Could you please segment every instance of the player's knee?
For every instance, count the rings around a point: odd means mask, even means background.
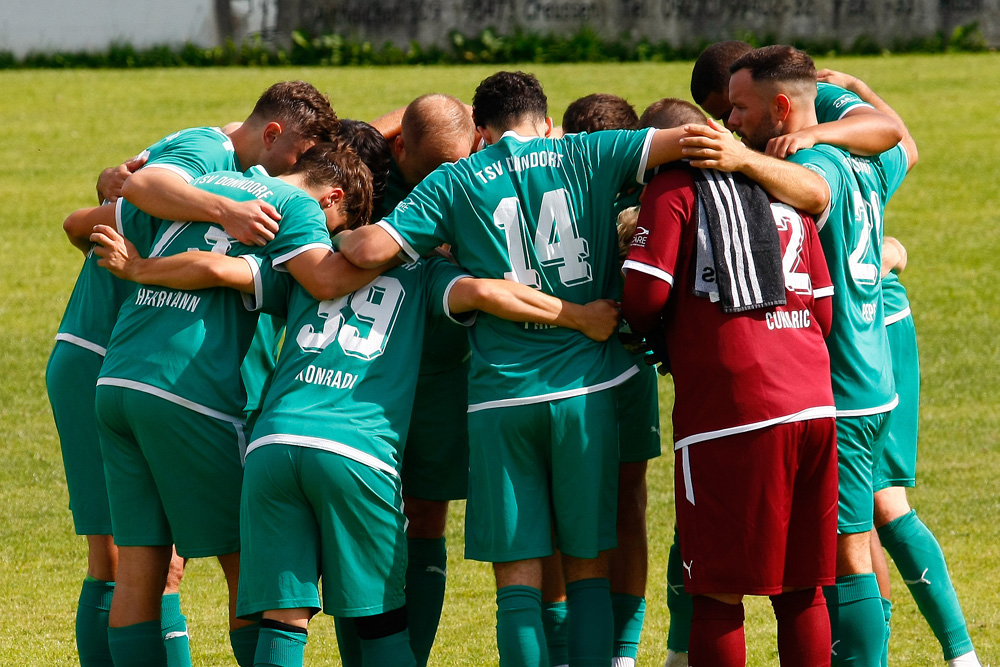
[[[168,567],[165,594],[169,594],[178,592],[180,583],[183,577],[185,564],[185,559],[179,556],[174,552],[172,556]]]
[[[403,510],[409,523],[407,529],[407,537],[415,539],[436,539],[444,536],[446,526],[448,507],[448,501],[435,501],[420,499],[409,496],[404,496]]]
[[[394,610],[370,616],[358,617],[354,619],[359,638],[363,640],[373,640],[397,634],[407,629],[407,617],[406,606]]]
[[[873,572],[870,545],[870,532],[850,534],[842,534],[837,536],[837,554],[836,573],[837,577],[868,573]]]
[[[874,493],[874,519],[875,527],[879,528],[910,512],[911,508],[908,501],[904,487],[889,487]]]

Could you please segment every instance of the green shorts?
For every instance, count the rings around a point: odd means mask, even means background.
[[[370,616],[403,607],[407,548],[399,479],[330,451],[289,445],[271,444],[253,450],[247,455],[241,510],[242,553],[237,609],[238,617],[256,619],[263,611],[287,608],[323,609],[327,614],[347,617]],[[318,585],[320,578],[324,585],[321,605]]]
[[[616,545],[616,511],[618,468],[616,393],[611,389],[560,400],[476,411],[469,414],[470,452],[470,479],[466,523],[466,558],[489,562],[505,562],[549,556],[553,553],[552,537],[554,532],[557,546],[564,554],[578,558],[593,558]]]
[[[425,500],[444,501],[466,498],[468,487],[469,446],[467,409],[468,403],[468,381],[469,363],[467,361],[454,368],[440,373],[421,375],[418,381],[411,420],[404,448],[402,469],[403,491],[405,495]]]
[[[618,424],[620,460],[624,463],[641,462],[660,456],[661,451],[657,375],[657,371],[640,360],[638,364],[641,371],[613,389],[617,393],[618,409]]]
[[[242,425],[209,417],[142,391],[105,385],[97,387],[96,398],[97,415],[108,485],[114,540],[120,546],[152,546],[176,544],[178,554],[184,557],[207,557],[239,551],[239,503],[242,478],[241,452],[245,445]]]
[[[876,491],[893,486],[912,488],[915,484],[917,453],[919,410],[920,375],[916,335],[912,316],[908,316],[886,327],[890,346],[893,375],[899,403],[893,410],[885,449],[876,470]]]
[[[106,481],[94,406],[96,382],[104,358],[98,354],[70,342],[56,341],[46,369],[46,387],[60,441],[75,532],[79,535],[110,535],[112,528]]]
[[[873,502],[875,467],[884,450],[892,412],[853,417],[836,417],[839,484],[838,532],[842,534],[865,533],[873,528]]]

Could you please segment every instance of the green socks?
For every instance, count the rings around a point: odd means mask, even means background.
[[[549,666],[556,667],[568,665],[569,661],[567,642],[567,606],[565,601],[542,603],[542,620],[549,656]]]
[[[872,573],[837,577],[836,585],[824,588],[830,618],[832,641],[832,665],[851,665],[857,667],[876,667],[881,664],[881,657],[885,641],[885,620],[876,576]]]
[[[946,662],[973,651],[973,645],[968,633],[963,613],[950,577],[942,550],[933,534],[912,511],[878,529],[878,534],[883,546],[890,554],[921,612],[927,620],[935,636],[941,644]]]
[[[410,647],[410,638],[407,630],[398,633],[376,639],[360,639],[363,659],[363,667],[415,667],[416,662]]]
[[[259,623],[253,623],[253,624],[230,630],[229,635],[232,651],[237,663],[241,667],[252,667],[255,663],[255,658],[261,627]]]
[[[343,667],[361,667],[362,663],[361,645],[354,619],[348,618],[335,617],[335,627],[339,653]]]
[[[81,667],[112,667],[112,660],[108,642],[108,617],[115,584],[111,582],[96,580],[88,577],[82,585],[76,617],[75,633]]]
[[[643,627],[646,604],[644,598],[620,593],[611,593],[611,599],[614,623],[614,649],[615,667],[623,667],[627,664],[634,664],[637,655],[641,632]]]
[[[163,595],[161,602],[161,615],[160,626],[167,657],[167,663],[169,667],[191,667],[191,661],[189,639],[186,623],[186,618],[181,612],[179,593]]]
[[[610,585],[608,579],[596,578],[576,581],[566,585],[568,617],[568,645],[571,664],[575,667],[605,667],[611,662],[614,642],[614,623],[611,606]]]
[[[76,633],[78,650],[82,667],[109,667],[113,664],[109,638],[108,617],[114,590],[115,583],[87,578],[83,583],[76,619]],[[191,662],[186,621],[180,610],[179,594],[163,595],[161,606],[161,619],[158,624],[161,644],[164,648],[167,667],[191,667]],[[147,623],[116,629],[119,652],[128,652],[128,645],[134,635],[145,642]],[[142,626],[141,634],[136,634]]]
[[[115,667],[167,667],[167,658],[159,621],[154,620],[117,628],[108,628],[108,642]]]
[[[272,628],[265,628],[255,624],[253,625],[259,629],[259,635],[256,645],[256,650],[251,664],[257,667],[298,667],[304,664],[304,652],[307,641],[307,634],[303,632],[289,632]],[[238,632],[242,628],[232,632]]]
[[[542,624],[541,609],[541,593],[539,589],[527,586],[504,586],[497,591],[497,643],[499,651],[501,667],[549,667],[549,658]]]
[[[888,667],[888,657],[891,628],[890,621],[892,613],[892,605],[891,601],[885,598],[880,598],[885,624],[885,631],[884,642],[881,659],[881,667]]]
[[[683,568],[676,526],[674,532],[674,540],[669,550],[667,570],[667,604],[670,615],[670,622],[667,643],[668,649],[677,653],[687,653],[689,649],[689,641],[693,609],[692,598],[684,590]]]
[[[418,667],[425,667],[434,641],[439,623],[443,605],[446,581],[447,557],[445,538],[435,539],[408,539],[408,564],[406,574],[406,603],[408,610],[410,642]]]

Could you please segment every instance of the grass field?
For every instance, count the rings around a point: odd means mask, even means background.
[[[494,67],[392,69],[185,69],[138,71],[7,71],[0,74],[0,232],[5,240],[0,249],[0,561],[0,664],[62,665],[74,663],[73,614],[86,563],[85,541],[73,535],[58,443],[45,394],[43,368],[82,257],[65,242],[60,225],[68,211],[95,203],[94,182],[101,167],[115,164],[175,129],[242,119],[264,87],[279,79],[305,78],[329,93],[340,116],[369,119],[430,91],[449,92],[469,101],[476,86]],[[910,499],[942,543],[983,664],[1000,660],[1000,546],[1000,341],[991,329],[1000,321],[1000,231],[1000,157],[997,152],[1000,117],[1000,54],[819,60],[820,65],[847,70],[865,79],[903,115],[919,145],[921,162],[887,209],[886,230],[908,245],[910,266],[902,277],[909,290],[920,341],[923,385],[919,482]],[[462,506],[450,518],[449,593],[432,662],[443,665],[495,664],[493,582],[487,565],[461,561]],[[690,63],[529,67],[546,85],[552,113],[558,117],[571,100],[594,91],[620,93],[640,108],[662,96],[686,97]],[[649,609],[639,663],[661,666],[666,650],[665,566],[672,527],[672,456],[651,463]],[[191,562],[182,590],[196,664],[233,664],[225,633],[224,582],[215,562]],[[940,650],[899,578],[894,574],[892,665],[927,665],[941,662]],[[778,664],[769,607],[756,601],[748,605],[749,665]],[[307,652],[309,664],[337,664],[332,623],[320,617],[314,623]],[[666,379],[660,388],[664,425],[669,425],[671,387]]]

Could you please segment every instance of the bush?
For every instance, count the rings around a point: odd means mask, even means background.
[[[589,27],[569,36],[529,33],[518,30],[506,37],[490,27],[472,37],[453,30],[449,38],[450,49],[413,43],[404,49],[388,41],[377,48],[370,42],[335,34],[311,35],[299,29],[292,33],[290,50],[270,47],[257,35],[238,45],[231,41],[216,47],[204,48],[189,44],[178,47],[162,45],[139,50],[126,43],[113,43],[105,53],[72,52],[32,53],[18,60],[11,52],[0,52],[0,69],[27,68],[100,68],[246,66],[263,67],[275,65],[336,66],[426,64],[494,64],[596,62],[656,62],[694,59],[709,41],[676,46],[667,42],[633,41],[624,35],[615,40],[605,40]],[[929,52],[986,51],[990,49],[977,22],[955,28],[948,38],[942,34],[894,41],[886,47],[870,35],[861,35],[847,48],[835,40],[793,40],[792,45],[816,55],[829,55]],[[736,36],[755,46],[779,43],[775,36],[747,33]]]

